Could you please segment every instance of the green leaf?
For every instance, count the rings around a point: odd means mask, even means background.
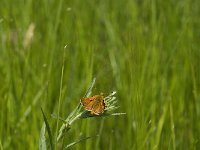
[[[39,146],[39,150],[46,150],[47,148],[46,147],[46,143],[45,132],[46,126],[44,122],[40,132]]]
[[[52,140],[52,136],[49,124],[45,115],[42,108],[41,109],[43,116],[43,117],[47,130],[50,142],[51,149],[53,150],[54,148]]]

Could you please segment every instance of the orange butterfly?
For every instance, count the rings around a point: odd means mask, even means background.
[[[99,114],[103,113],[105,108],[104,97],[101,95],[95,95],[90,97],[84,98],[83,97],[80,101],[81,105],[82,104],[86,110],[91,111],[91,114],[99,115]]]

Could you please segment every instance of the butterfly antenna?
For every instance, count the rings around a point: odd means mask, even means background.
[[[96,80],[96,78],[93,78],[93,80],[90,86],[86,92],[83,98],[88,97],[91,93],[91,92]]]

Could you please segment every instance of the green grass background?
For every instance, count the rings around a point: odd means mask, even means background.
[[[98,135],[101,136],[79,143],[71,149],[77,150],[84,149],[88,150],[99,149],[113,150],[150,149],[200,149],[200,18],[200,0],[170,0],[166,1],[158,0],[71,0],[0,0],[0,149],[38,149],[40,132],[43,123],[43,119],[40,107],[42,107],[47,117],[54,136],[56,132],[56,119],[50,118],[52,113],[57,113],[60,107],[59,117],[66,118],[79,102],[94,77],[98,78],[92,94],[107,93],[117,89],[117,94],[119,109],[115,112],[127,112],[125,116],[85,119],[77,121],[72,127],[64,141],[64,146],[82,137]],[[27,47],[23,46],[25,35],[31,23],[35,25],[34,35],[32,41]],[[59,101],[62,66],[64,67],[63,85],[61,89],[60,106]],[[65,52],[65,61],[63,65],[63,56]]]

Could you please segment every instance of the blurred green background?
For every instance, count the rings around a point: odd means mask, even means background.
[[[41,128],[43,123],[43,119],[40,107],[42,107],[47,117],[54,136],[56,132],[56,120],[49,115],[57,113],[59,106],[59,98],[62,67],[64,66],[64,72],[60,112],[59,116],[65,119],[77,105],[94,77],[98,78],[92,94],[106,93],[106,95],[116,89],[119,108],[116,112],[126,112],[126,116],[102,117],[78,120],[73,126],[64,141],[64,146],[82,137],[100,135],[99,137],[93,138],[75,145],[72,149],[79,150],[103,150],[158,149],[200,149],[200,18],[200,0],[170,0],[166,1],[158,0],[59,0],[0,0],[0,149],[38,149]],[[65,61],[63,65],[63,56],[65,52]]]

